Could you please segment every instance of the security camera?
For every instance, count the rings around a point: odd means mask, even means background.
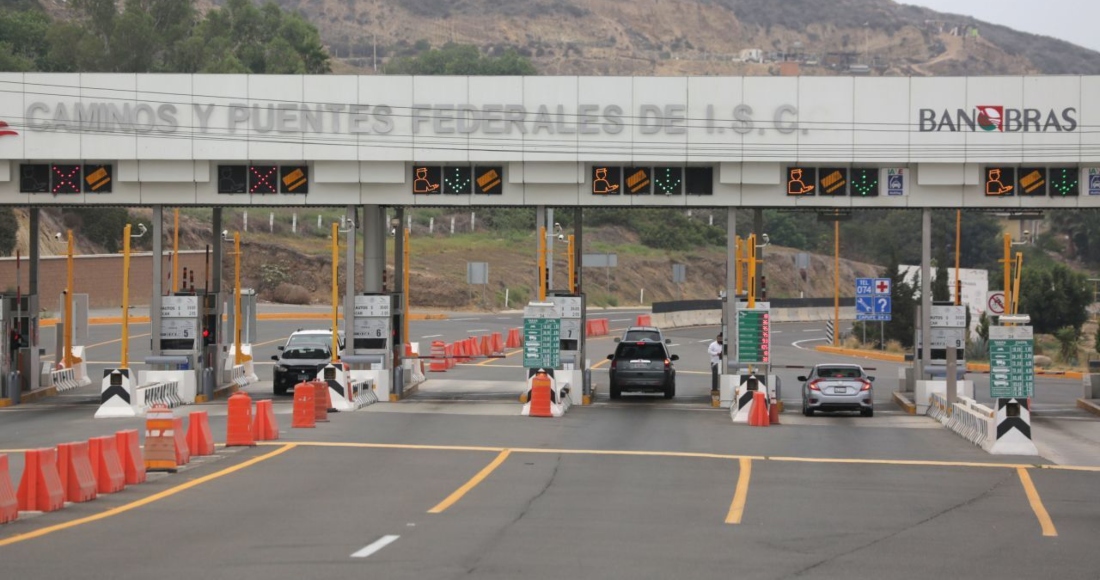
[[[57,240],[61,240],[62,238],[62,234],[59,232],[58,232],[54,234],[54,238]]]
[[[559,233],[557,237],[559,241],[565,241],[565,237],[564,234]]]
[[[763,233],[762,235],[762,239],[764,244],[769,244],[770,242],[769,237],[767,233]]]
[[[228,230],[222,230],[221,235],[222,238],[224,239],[228,238]]]

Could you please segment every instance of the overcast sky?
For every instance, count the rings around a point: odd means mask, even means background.
[[[1100,19],[1100,3],[1095,0],[898,0],[899,3],[923,6],[940,12],[972,16],[984,21],[1007,26],[1017,30],[1053,37],[1094,50],[1100,51],[1100,36],[1097,32],[1098,19]]]

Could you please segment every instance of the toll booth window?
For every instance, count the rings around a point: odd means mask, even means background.
[[[819,195],[826,196],[842,196],[847,195],[848,187],[848,168],[822,168],[818,170],[819,178]]]
[[[1046,196],[1048,183],[1047,178],[1047,169],[1044,167],[1026,167],[1019,170],[1019,182],[1018,184],[1020,196]]]
[[[683,168],[677,167],[654,167],[653,174],[654,190],[657,195],[681,195],[683,188]]]
[[[442,193],[441,182],[442,172],[442,168],[438,166],[415,166],[413,169],[413,194],[438,194]]]
[[[987,167],[985,170],[985,192],[987,196],[1011,196],[1015,195],[1014,191],[1016,187],[1016,169],[1013,167]]]
[[[247,191],[247,181],[248,167],[245,165],[219,165],[217,169],[217,185],[219,194],[245,194]]]
[[[593,166],[592,191],[593,195],[619,195],[621,187],[621,167],[613,166]]]
[[[503,191],[503,187],[502,180],[503,170],[502,166],[476,166],[474,169],[475,194],[501,195]]]
[[[309,173],[308,166],[302,165],[294,165],[290,166],[280,166],[280,187],[281,193],[288,194],[307,194],[309,191]]]
[[[272,194],[277,193],[278,166],[274,165],[251,165],[248,170],[249,188],[249,194]]]
[[[467,195],[471,194],[472,180],[471,175],[472,169],[469,167],[446,167],[443,171],[443,189],[445,194]]]
[[[1080,184],[1079,170],[1076,168],[1050,168],[1050,196],[1055,197],[1079,196]]]
[[[815,191],[817,187],[817,168],[792,167],[787,167],[787,194],[791,196],[810,196],[815,195]]]
[[[685,170],[685,193],[688,195],[713,195],[713,167],[687,167]]]
[[[83,170],[84,176],[83,191],[86,193],[112,193],[112,165],[108,164],[102,165],[95,165],[85,164]]]
[[[82,178],[81,165],[75,164],[53,164],[50,169],[51,193],[56,194],[77,194],[82,192],[81,182]]]
[[[652,193],[652,187],[651,168],[643,167],[626,167],[624,170],[624,180],[627,193],[635,195],[648,195]]]
[[[50,166],[47,164],[21,164],[19,177],[20,181],[20,192],[25,193],[48,193],[50,190]]]

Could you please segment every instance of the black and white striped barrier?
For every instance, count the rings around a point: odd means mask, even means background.
[[[771,400],[775,398],[775,389],[768,387],[777,383],[775,375],[765,375],[745,374],[739,376],[739,386],[735,389],[733,401],[730,406],[731,419],[735,423],[743,423],[748,424],[754,401],[753,394],[758,391],[764,393],[766,404],[770,405]]]
[[[995,439],[989,451],[993,454],[1008,455],[1038,455],[1038,451],[1032,440],[1030,413],[1027,399],[997,399],[996,405],[994,435]]]
[[[94,416],[96,418],[136,417],[138,413],[132,401],[131,373],[129,369],[112,369],[105,370],[101,390],[101,403]]]
[[[330,364],[323,368],[319,373],[318,379],[326,383],[330,391],[330,399],[332,407],[338,411],[353,411],[379,401],[374,389],[375,382],[372,377],[360,375],[356,376],[357,372],[366,374],[370,371],[352,371],[343,362],[335,365]]]

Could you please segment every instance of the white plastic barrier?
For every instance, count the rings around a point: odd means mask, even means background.
[[[948,428],[974,444],[988,451],[994,442],[994,419],[993,410],[967,397],[959,397],[957,402],[949,406],[945,395],[933,392],[929,397],[928,416],[935,418]]]
[[[347,397],[353,409],[359,409],[365,406],[378,402],[378,398],[374,390],[374,381],[371,379],[357,379],[353,377],[349,377],[349,381],[346,391]]]
[[[80,385],[76,377],[76,372],[74,368],[64,368],[51,371],[50,375],[52,384],[59,393],[77,388],[82,385]]]
[[[338,411],[353,411],[379,401],[375,388],[375,379],[354,374],[341,363],[334,365],[328,365],[319,371],[317,379],[328,384],[331,406]]]
[[[183,404],[179,391],[180,387],[179,382],[175,380],[152,383],[139,386],[135,389],[133,400],[135,411],[143,416],[153,405],[162,404],[172,409]]]

